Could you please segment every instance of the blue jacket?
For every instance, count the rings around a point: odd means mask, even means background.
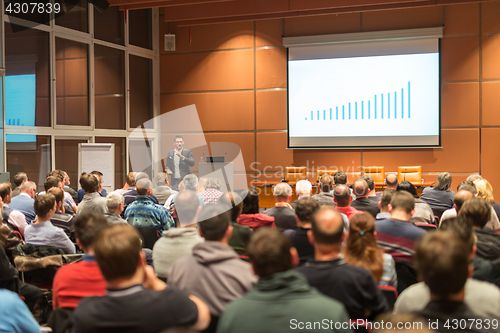
[[[175,222],[168,211],[164,206],[155,203],[153,198],[148,196],[138,195],[135,201],[130,204],[125,211],[124,218],[130,225],[138,227],[156,227],[161,235],[163,230],[167,230],[175,225]]]
[[[34,199],[31,198],[24,194],[21,194],[11,199],[13,200],[9,204],[9,208],[22,212],[25,216],[26,217],[26,221],[29,223],[36,218],[36,214],[34,210]]]

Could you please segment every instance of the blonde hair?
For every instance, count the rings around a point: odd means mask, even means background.
[[[474,181],[474,184],[477,190],[477,197],[483,199],[492,203],[494,202],[493,189],[490,183],[485,179],[478,179]]]

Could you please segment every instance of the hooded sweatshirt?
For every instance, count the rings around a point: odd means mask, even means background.
[[[250,264],[241,260],[233,249],[228,245],[215,241],[207,241],[194,246],[192,255],[180,259],[175,262],[170,271],[168,283],[188,293],[198,297],[209,306],[211,315],[216,317],[220,316],[227,304],[232,301],[241,297],[247,292],[252,289],[257,280],[251,268]]]
[[[199,235],[197,228],[172,228],[162,234],[164,235],[155,243],[153,250],[153,262],[157,275],[162,278],[168,278],[168,274],[174,262],[180,258],[191,255],[193,247],[197,244],[201,243],[205,240]]]

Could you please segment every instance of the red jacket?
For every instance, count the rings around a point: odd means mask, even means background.
[[[243,214],[238,217],[237,222],[240,225],[249,226],[252,230],[256,231],[258,228],[263,227],[267,227],[276,228],[276,226],[274,222],[274,217],[261,213],[257,213],[259,214]]]

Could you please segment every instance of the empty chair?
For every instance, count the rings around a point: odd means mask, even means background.
[[[422,177],[422,171],[421,166],[401,166],[399,167],[398,168],[398,181],[400,182],[404,180],[408,181],[412,183],[421,183]]]
[[[371,176],[373,179],[375,183],[383,183],[385,179],[385,167],[383,166],[370,166],[366,167],[362,167],[361,173],[362,177],[364,175]]]
[[[288,181],[295,182],[301,180],[307,179],[307,168],[305,167],[286,167],[284,179]]]

